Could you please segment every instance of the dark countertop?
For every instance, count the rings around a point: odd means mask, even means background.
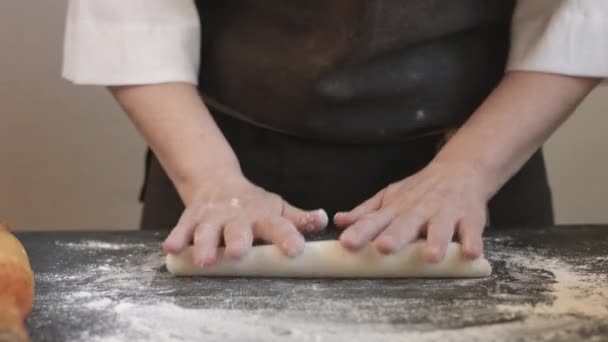
[[[608,227],[594,226],[488,231],[486,238],[486,256],[494,267],[493,275],[486,279],[335,280],[321,279],[299,280],[277,279],[201,278],[175,278],[166,272],[160,246],[163,234],[156,232],[55,232],[18,234],[29,254],[36,278],[36,298],[34,311],[28,322],[33,341],[354,341],[577,341],[581,340],[608,341]]]

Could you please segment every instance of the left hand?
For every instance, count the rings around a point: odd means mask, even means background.
[[[397,252],[409,243],[426,233],[425,259],[432,262],[439,262],[444,258],[447,246],[457,232],[462,246],[462,252],[465,256],[474,259],[483,254],[482,233],[487,221],[487,202],[490,196],[489,188],[478,170],[464,163],[433,161],[427,167],[410,177],[390,185],[365,202],[348,212],[336,214],[335,221],[337,227],[346,229],[341,235],[340,240],[347,249],[358,250],[372,240],[378,250],[386,254]]]

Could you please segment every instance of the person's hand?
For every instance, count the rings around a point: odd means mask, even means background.
[[[450,163],[432,162],[424,169],[416,174],[401,181],[390,185],[365,202],[349,212],[336,214],[335,220],[336,226],[347,229],[341,234],[340,240],[345,247],[352,250],[359,249],[372,240],[378,250],[386,254],[394,253],[422,235],[426,234],[425,259],[434,262],[440,261],[444,258],[447,246],[457,232],[461,241],[463,254],[470,258],[477,258],[483,253],[482,234],[486,224],[488,192],[480,173],[467,165],[461,165]]]
[[[169,253],[178,253],[193,241],[193,252],[195,264],[203,267],[213,265],[217,259],[218,247],[224,240],[226,257],[241,259],[250,249],[255,238],[273,243],[288,256],[295,256],[303,251],[305,241],[302,234],[316,232],[326,227],[328,219],[324,210],[304,211],[292,206],[279,196],[254,185],[240,175],[234,176],[221,175],[207,182],[205,186],[201,186],[197,193],[189,203],[177,225],[173,229],[163,244],[163,249]]]

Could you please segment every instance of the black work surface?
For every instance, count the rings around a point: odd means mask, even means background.
[[[523,229],[488,232],[486,236],[486,256],[492,263],[493,275],[486,279],[453,279],[355,280],[303,279],[175,278],[166,272],[160,246],[164,234],[152,232],[102,232],[22,233],[18,235],[28,251],[36,278],[36,299],[34,311],[28,323],[34,341],[376,341],[608,341],[608,227],[561,227],[537,230]]]

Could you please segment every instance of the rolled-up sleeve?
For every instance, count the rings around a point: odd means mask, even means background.
[[[200,60],[200,20],[193,0],[70,0],[66,23],[62,74],[64,78],[78,84],[113,85],[151,84],[169,82],[184,82],[196,84]]]
[[[578,76],[603,77],[608,77],[608,0],[518,0],[517,7],[513,18],[511,51],[508,66],[508,70],[519,70],[549,72]]]

